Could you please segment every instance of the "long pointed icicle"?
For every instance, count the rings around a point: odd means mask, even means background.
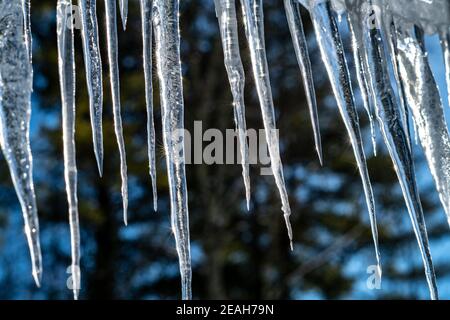
[[[380,254],[378,246],[378,235],[375,208],[375,204],[365,156],[359,124],[358,116],[354,101],[349,72],[342,43],[335,19],[331,11],[330,2],[322,2],[314,5],[309,8],[319,46],[331,83],[334,94],[336,98],[340,113],[348,132],[355,156],[362,181],[364,191],[368,208],[378,268],[378,273],[381,277],[381,269]]]
[[[32,158],[29,135],[31,108],[32,75],[29,54],[23,32],[24,20],[21,5],[19,1],[0,0],[0,20],[2,24],[0,31],[0,142],[11,176],[21,206],[25,224],[25,231],[31,256],[32,272],[36,284],[40,286],[42,274],[42,262],[39,235],[39,225],[32,173]]]
[[[418,131],[419,138],[425,153],[431,173],[434,179],[439,196],[447,216],[448,223],[450,224],[450,138],[444,114],[444,111],[437,85],[428,62],[427,53],[416,37],[407,29],[402,30],[398,30],[398,58],[400,65],[400,71],[406,94]]]
[[[390,155],[394,164],[394,168],[398,177],[421,253],[425,269],[425,272],[429,287],[432,299],[437,299],[438,295],[434,271],[423,212],[415,179],[414,165],[411,151],[408,145],[407,135],[404,130],[399,110],[390,82],[385,51],[381,38],[380,31],[376,28],[364,31],[367,62],[370,69],[370,81],[375,98],[376,112],[382,134]]]
[[[155,35],[157,68],[160,85],[160,95],[162,111],[162,121],[164,146],[165,150],[171,202],[171,217],[172,229],[174,233],[179,260],[182,286],[182,299],[192,299],[191,281],[192,277],[190,247],[188,201],[185,166],[184,143],[184,107],[180,52],[179,13],[179,0],[154,0],[153,17]]]
[[[127,225],[128,193],[128,183],[127,172],[126,155],[121,116],[120,91],[119,69],[118,62],[118,50],[117,29],[116,0],[105,0],[107,34],[108,52],[108,56],[110,72],[110,82],[112,94],[113,107],[114,127],[120,154],[120,168],[122,183],[122,188],[121,188],[123,203],[123,216],[125,225]]]
[[[357,77],[358,82],[364,107],[368,116],[370,125],[372,142],[374,155],[376,156],[377,147],[376,146],[376,140],[375,123],[373,117],[373,107],[371,103],[371,97],[372,93],[369,86],[366,73],[368,68],[365,62],[364,51],[362,47],[363,43],[362,39],[362,31],[360,25],[360,14],[356,15],[355,12],[348,12],[348,22],[350,33],[352,40],[352,47],[354,58]]]
[[[446,73],[447,90],[448,96],[448,105],[450,108],[450,27],[449,30],[444,32],[440,32],[440,38],[444,60]]]
[[[245,76],[243,67],[240,55],[235,2],[234,0],[215,0],[216,11],[217,17],[219,21],[219,25],[223,48],[225,65],[227,72],[233,98],[233,106],[235,122],[239,137],[240,150],[242,161],[242,173],[246,192],[247,208],[249,210],[250,202],[250,187],[249,164],[249,154],[247,140],[247,132],[245,114],[244,94]]]
[[[253,73],[262,113],[272,170],[280,195],[282,203],[282,207],[290,241],[291,248],[292,250],[292,230],[290,222],[290,217],[291,211],[288,198],[284,177],[279,148],[279,143],[276,126],[276,122],[269,73],[265,47],[262,4],[262,0],[241,0],[247,39],[250,49]]]
[[[319,159],[321,165],[323,165],[323,158],[319,122],[314,84],[311,64],[309,56],[307,44],[300,12],[299,3],[295,0],[284,0],[284,4],[288,23],[297,59],[302,75],[304,88],[305,90],[309,108],[310,116],[313,129],[316,149]]]
[[[154,211],[157,211],[157,194],[156,173],[155,130],[154,126],[153,105],[152,67],[152,13],[153,9],[152,0],[140,0],[143,41],[143,52],[145,83],[146,106],[147,114],[147,138],[148,146],[149,168],[152,183],[153,197]]]
[[[70,0],[58,0],[57,5],[58,43],[58,57],[61,97],[62,101],[62,118],[64,161],[64,172],[69,211],[69,216],[71,239],[71,246],[72,262],[71,269],[72,287],[74,299],[78,299],[78,295],[80,286],[80,238],[78,212],[77,185],[77,175],[75,141],[75,71],[74,48],[74,38],[73,27],[68,24],[72,16],[72,5]]]
[[[89,96],[89,100],[91,123],[93,138],[94,151],[100,176],[103,174],[103,158],[104,154],[103,147],[103,133],[102,124],[103,102],[102,60],[101,59],[98,35],[98,26],[96,10],[96,0],[78,0],[81,21],[84,58],[86,73],[86,77]]]
[[[128,13],[128,0],[119,0],[120,12],[122,21],[123,29],[124,30],[126,29]]]

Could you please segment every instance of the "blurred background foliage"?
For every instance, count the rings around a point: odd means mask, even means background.
[[[286,181],[290,198],[295,251],[290,251],[277,191],[272,176],[261,176],[257,165],[251,167],[252,199],[250,212],[246,211],[240,165],[187,165],[193,268],[193,298],[216,299],[258,299],[427,298],[428,294],[419,252],[391,162],[380,139],[378,156],[373,156],[365,112],[360,112],[370,173],[376,197],[383,268],[382,290],[369,290],[365,283],[370,275],[367,270],[375,261],[366,205],[352,151],[323,67],[307,13],[303,12],[314,72],[324,152],[324,167],[320,166],[315,151],[305,96],[281,0],[264,0],[266,41]],[[170,229],[168,189],[162,144],[158,84],[154,77],[154,100],[157,143],[159,210],[154,214],[148,169],[141,28],[139,2],[131,0],[127,31],[119,30],[122,111],[130,182],[129,227],[123,227],[120,191],[119,158],[113,130],[107,59],[103,1],[97,1],[104,72],[104,114],[105,158],[103,179],[99,177],[92,148],[88,102],[80,32],[76,29],[77,117],[77,158],[79,173],[79,206],[82,242],[82,299],[171,299],[180,297],[180,282],[174,240]],[[71,299],[71,292],[66,285],[70,260],[70,245],[66,197],[64,189],[60,99],[57,66],[55,0],[32,1],[32,18],[34,58],[34,82],[32,128],[32,144],[44,263],[43,287],[37,290],[32,281],[20,210],[5,162],[0,163],[0,299]],[[233,128],[232,100],[223,63],[223,57],[213,0],[183,0],[181,4],[181,25],[186,127],[191,133],[195,121],[202,121],[204,130]],[[448,227],[419,149],[416,158],[421,193],[442,297],[450,297],[448,252],[450,241]],[[251,72],[248,49],[240,22],[240,44],[246,75],[246,103],[248,128],[262,129],[262,121]],[[350,51],[349,39],[344,37],[346,50]],[[340,25],[346,35],[343,21]]]

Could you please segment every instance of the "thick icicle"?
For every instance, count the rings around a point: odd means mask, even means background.
[[[190,247],[188,201],[185,166],[184,143],[184,108],[180,53],[179,14],[179,0],[154,0],[153,17],[155,36],[157,69],[160,86],[160,96],[162,111],[162,118],[163,136],[169,183],[171,206],[171,217],[172,229],[174,233],[179,260],[182,286],[182,299],[192,299],[191,277],[192,279]]]
[[[72,5],[70,0],[58,0],[57,4],[58,44],[58,57],[61,97],[62,101],[62,118],[64,161],[64,172],[68,204],[71,239],[71,248],[72,260],[71,271],[72,287],[74,299],[78,299],[78,295],[80,286],[80,238],[78,212],[77,185],[77,175],[75,141],[75,71],[74,48],[74,37],[73,28],[69,24],[70,19],[72,19]]]
[[[427,53],[424,49],[424,47],[408,28],[398,30],[397,36],[398,42],[398,57],[400,68],[401,78],[404,83],[407,100],[412,111],[414,120],[418,129],[418,135],[426,156],[430,170],[434,179],[440,199],[447,215],[447,219],[450,225],[450,138],[444,114],[444,111],[437,85],[428,62]]]
[[[33,277],[37,285],[40,285],[42,273],[42,263],[39,236],[39,227],[32,172],[32,158],[29,135],[31,108],[32,74],[27,46],[23,31],[24,20],[20,1],[0,0],[0,19],[2,27],[0,29],[0,143],[6,160],[8,164],[12,180],[22,209],[25,225],[25,232],[30,250]]]
[[[367,70],[368,68],[365,61],[363,46],[361,24],[365,22],[360,20],[360,15],[353,12],[348,12],[348,21],[352,42],[352,47],[357,77],[358,82],[364,107],[368,116],[370,125],[372,142],[374,155],[376,155],[377,148],[376,145],[376,138],[375,125],[373,117],[373,107],[371,103],[371,93],[367,78]]]
[[[96,0],[78,0],[81,20],[83,46],[87,85],[88,89],[91,123],[93,138],[94,151],[96,158],[98,169],[101,176],[103,169],[103,136],[102,123],[103,101],[102,59],[101,59],[98,35],[98,27],[96,9]]]
[[[372,189],[367,167],[365,154],[363,148],[358,116],[354,101],[349,72],[346,60],[342,42],[336,22],[331,10],[329,2],[321,2],[314,5],[309,8],[319,46],[337,102],[341,116],[348,132],[355,156],[362,181],[364,191],[368,208],[374,243],[379,275],[381,275],[381,268],[380,255],[378,245],[378,234],[376,221],[375,206]]]
[[[400,108],[398,110],[403,124],[404,130],[408,145],[408,146],[412,152],[412,146],[411,131],[410,124],[408,107],[405,94],[405,90],[403,82],[402,82],[399,70],[399,66],[396,41],[397,43],[396,26],[393,22],[392,18],[387,12],[382,15],[382,21],[379,22],[382,28],[384,34],[384,38],[388,44],[389,54],[394,73],[394,77],[397,88],[398,95],[400,104]],[[379,34],[380,38],[383,35]],[[417,142],[417,135],[416,137],[416,144]]]
[[[27,49],[30,62],[32,61],[32,45],[31,24],[31,17],[30,13],[31,9],[31,0],[21,0],[22,5],[22,9],[24,21],[24,32]]]
[[[127,223],[128,195],[128,183],[127,172],[126,155],[121,116],[120,91],[119,69],[118,62],[118,50],[117,27],[116,4],[116,0],[105,0],[107,34],[108,52],[108,56],[110,72],[110,82],[112,94],[113,107],[114,127],[120,154],[120,168],[122,183],[123,215],[125,226]]]
[[[443,55],[445,64],[446,76],[447,87],[448,99],[448,105],[450,108],[450,28],[448,31],[442,32],[440,33],[440,37]]]
[[[223,48],[225,65],[227,72],[233,98],[234,119],[239,136],[239,142],[242,161],[242,172],[246,193],[247,209],[249,209],[251,196],[250,191],[249,160],[249,155],[247,139],[247,134],[245,114],[244,94],[245,76],[244,71],[240,55],[235,2],[234,0],[215,0],[216,14],[219,21],[219,25]]]
[[[263,118],[264,125],[273,175],[280,194],[284,215],[292,250],[292,230],[289,217],[291,213],[284,177],[279,148],[279,143],[276,126],[276,122],[272,95],[265,46],[264,33],[262,0],[241,0],[247,39],[250,49],[253,72]]]
[[[316,149],[321,165],[323,164],[323,158],[319,122],[314,84],[311,65],[308,50],[306,38],[304,32],[300,11],[299,4],[296,0],[284,0],[284,4],[288,23],[297,59],[302,75],[304,88],[306,93],[314,135]]]
[[[428,239],[424,217],[415,178],[414,165],[411,151],[408,145],[407,135],[404,130],[399,109],[390,82],[385,53],[385,49],[382,42],[380,31],[376,28],[372,28],[364,31],[367,62],[370,69],[370,81],[375,99],[376,112],[380,127],[384,140],[394,164],[394,167],[400,183],[413,227],[421,252],[427,279],[432,299],[437,299],[438,295],[433,265],[428,243]]]
[[[153,105],[152,67],[152,12],[153,8],[152,4],[152,0],[140,0],[140,4],[142,25],[143,47],[143,61],[145,81],[146,108],[147,112],[147,138],[148,146],[149,170],[152,182],[153,197],[154,211],[157,211],[157,196],[156,173],[155,130],[154,126]]]
[[[119,0],[120,10],[121,17],[122,21],[123,29],[124,31],[126,28],[128,12],[128,0]]]

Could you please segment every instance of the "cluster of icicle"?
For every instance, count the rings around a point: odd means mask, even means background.
[[[450,5],[447,0],[356,0],[284,0],[285,11],[306,94],[317,153],[322,164],[322,151],[317,108],[311,65],[300,12],[300,4],[309,11],[316,36],[342,119],[349,134],[362,182],[372,229],[379,275],[381,271],[374,198],[369,176],[349,70],[335,14],[346,16],[351,36],[358,84],[371,125],[372,139],[375,151],[375,117],[396,171],[421,252],[432,299],[437,299],[438,295],[424,218],[416,182],[411,147],[409,115],[423,148],[442,203],[450,224],[450,141],[441,98],[428,62],[423,34],[440,32],[448,84],[450,93]],[[152,61],[152,30],[154,35],[157,76],[160,86],[163,136],[170,190],[172,227],[179,257],[183,299],[192,299],[188,205],[184,153],[184,137],[178,133],[184,128],[184,107],[180,55],[179,0],[140,0],[147,118],[149,170],[152,181],[154,207],[157,211],[155,136],[153,116]],[[30,0],[15,1],[0,0],[0,140],[22,208],[31,256],[34,278],[39,286],[42,270],[37,212],[32,177],[32,160],[29,142],[30,103],[32,87],[30,12]],[[57,0],[58,56],[62,110],[65,178],[69,211],[72,253],[72,275],[74,298],[78,297],[80,278],[80,241],[77,202],[77,171],[75,157],[75,75],[73,9],[71,0]],[[291,213],[282,168],[265,46],[262,0],[240,0],[246,37],[269,150],[273,175],[280,195],[285,220],[292,248],[292,232],[289,219]],[[250,202],[250,184],[244,98],[245,75],[240,55],[236,0],[215,0],[225,64],[231,88],[236,129],[239,133],[244,183],[248,207]],[[102,69],[98,31],[96,0],[78,0],[92,128],[93,145],[100,175],[103,167],[102,110],[103,106]],[[116,0],[105,0],[105,8],[109,72],[115,132],[120,155],[124,222],[127,223],[127,168],[121,116]],[[118,0],[124,30],[127,22],[128,0]],[[389,63],[394,71],[396,87],[392,87]]]

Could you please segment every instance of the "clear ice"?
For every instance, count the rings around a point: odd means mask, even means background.
[[[297,59],[301,72],[310,114],[311,121],[313,129],[316,149],[321,165],[323,165],[323,157],[320,133],[319,119],[318,114],[316,98],[311,64],[308,51],[307,43],[303,27],[300,11],[299,3],[295,0],[284,0],[284,4],[288,23]]]
[[[264,33],[264,26],[262,0],[241,0],[245,29],[249,47],[253,73],[260,104],[271,163],[272,171],[280,194],[284,216],[291,248],[293,247],[292,241],[293,237],[290,221],[291,212],[284,177],[279,148],[279,144],[274,107],[271,88],[268,65],[266,55]]]
[[[437,299],[438,295],[434,270],[428,240],[425,222],[415,177],[414,165],[410,147],[409,147],[407,135],[404,128],[400,111],[391,84],[387,67],[387,60],[380,30],[377,28],[369,28],[363,23],[365,30],[364,42],[366,50],[367,63],[370,69],[369,75],[370,81],[374,94],[376,113],[384,140],[394,165],[405,200],[414,230],[421,252],[427,279],[432,299]]]
[[[123,29],[124,31],[126,29],[128,12],[128,0],[119,0],[120,10],[121,17],[122,21]]]
[[[152,74],[152,13],[153,9],[152,0],[140,0],[143,44],[143,64],[145,80],[145,94],[146,100],[147,122],[147,140],[148,146],[149,170],[152,182],[153,197],[154,211],[157,211],[157,198],[156,169],[155,134],[153,110],[153,97]]]
[[[73,28],[69,21],[72,19],[72,5],[70,0],[58,0],[57,5],[57,33],[59,74],[62,105],[63,152],[64,156],[64,172],[68,205],[71,240],[71,252],[72,258],[71,271],[72,287],[74,299],[78,299],[78,295],[80,286],[80,237],[78,213],[77,182],[76,152],[75,147],[75,71],[74,48],[74,35]]]
[[[251,196],[250,191],[249,160],[249,154],[247,140],[247,134],[245,114],[244,94],[245,76],[240,54],[237,24],[235,0],[215,0],[216,14],[218,19],[224,55],[224,61],[227,72],[233,98],[233,102],[234,120],[236,125],[236,129],[239,135],[239,143],[242,162],[242,172],[246,193],[247,209],[249,209]]]
[[[177,253],[178,253],[182,287],[182,299],[187,300],[192,298],[192,289],[191,285],[192,279],[189,226],[188,200],[186,179],[184,145],[184,107],[180,52],[179,13],[179,0],[154,0],[153,15],[153,21],[155,34],[157,71],[160,84],[160,96],[162,112],[162,122],[164,146],[165,150],[171,202],[171,219],[172,229],[175,237]]]
[[[103,171],[103,156],[104,158],[103,143],[102,116],[103,110],[103,90],[102,67],[98,35],[98,26],[96,8],[96,0],[78,0],[81,20],[81,28],[86,76],[89,98],[89,102],[94,151],[100,176]]]
[[[406,96],[412,111],[414,121],[418,130],[418,135],[430,168],[441,201],[447,215],[448,221],[450,225],[450,141],[448,129],[445,119],[443,106],[437,85],[428,62],[427,53],[416,37],[412,30],[406,27],[402,29],[398,29],[397,35],[398,57],[400,68],[401,78],[404,83]]]
[[[438,294],[424,217],[415,176],[408,117],[411,112],[416,135],[420,141],[450,225],[450,140],[442,100],[429,64],[425,44],[425,35],[439,33],[450,101],[450,0],[283,0],[296,56],[301,72],[313,128],[317,153],[322,164],[322,153],[317,106],[311,67],[298,2],[309,10],[321,53],[343,121],[350,138],[361,178],[369,213],[378,266],[381,273],[374,199],[367,168],[350,76],[340,35],[332,10],[341,15],[347,14],[358,83],[371,126],[372,142],[376,151],[373,115],[377,118],[383,138],[393,162],[419,246],[432,299],[438,299]],[[152,25],[155,31],[156,61],[160,89],[164,139],[171,200],[171,222],[179,258],[183,299],[192,299],[188,204],[184,151],[184,104],[180,55],[179,0],[140,0],[142,26],[149,164],[155,211],[157,207],[155,144],[155,131],[153,119],[152,52]],[[30,19],[30,0],[0,0],[0,141],[21,206],[25,222],[25,232],[30,250],[34,280],[40,285],[42,269],[37,212],[32,175],[32,160],[29,137],[32,83],[32,49]],[[65,178],[69,208],[72,251],[72,275],[74,295],[77,299],[80,278],[79,267],[80,254],[77,203],[77,175],[75,159],[75,93],[74,50],[72,20],[72,1],[58,0],[58,57],[62,103]],[[241,0],[242,12],[253,72],[264,124],[274,178],[280,194],[285,220],[292,247],[292,232],[289,219],[291,213],[283,174],[265,46],[262,0]],[[233,98],[234,115],[239,138],[247,205],[250,200],[250,187],[244,99],[245,77],[240,55],[235,0],[215,0],[226,68]],[[95,156],[101,175],[103,162],[102,113],[103,96],[102,73],[95,0],[79,0],[84,54]],[[126,157],[121,116],[118,52],[116,0],[105,0],[109,68],[113,106],[114,128],[119,148],[124,218],[127,224],[128,191]],[[124,30],[127,22],[128,0],[118,0]],[[392,87],[389,62],[392,68],[396,90]]]
[[[348,132],[358,166],[359,172],[361,177],[369,214],[379,274],[381,274],[381,263],[380,254],[378,246],[378,234],[376,220],[375,205],[372,188],[367,167],[360,129],[358,116],[354,100],[350,77],[342,42],[336,22],[331,9],[331,5],[328,1],[309,5],[309,9],[323,61],[324,61],[341,116]]]
[[[21,206],[25,224],[25,232],[30,250],[32,269],[32,274],[37,285],[40,286],[42,274],[42,262],[39,235],[39,227],[35,194],[32,173],[32,159],[29,135],[31,108],[32,76],[32,68],[27,43],[27,39],[24,34],[24,17],[20,1],[0,0],[0,19],[1,23],[0,32],[0,143],[6,160],[8,164],[12,180]]]
[[[113,108],[114,128],[119,150],[120,158],[120,170],[122,182],[122,186],[121,190],[123,203],[123,218],[126,226],[128,222],[127,214],[128,204],[128,183],[126,158],[125,143],[123,133],[121,114],[120,91],[119,69],[118,62],[118,50],[117,25],[116,0],[105,0],[107,34],[108,57],[110,74],[110,82],[112,94]]]

